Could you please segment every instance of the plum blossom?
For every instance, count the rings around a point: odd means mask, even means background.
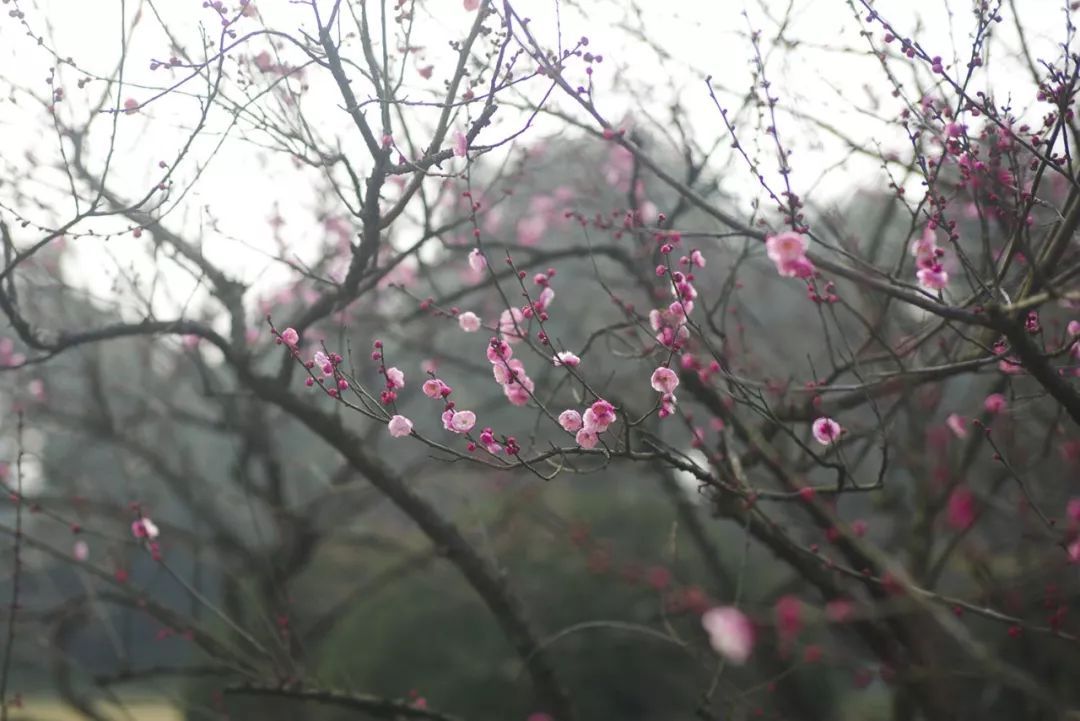
[[[413,425],[412,421],[406,417],[401,415],[394,415],[388,423],[388,429],[392,437],[398,438],[410,435],[412,433]]]
[[[478,273],[484,270],[487,266],[487,260],[483,253],[478,249],[473,249],[469,254],[468,259],[468,263],[472,270]]]
[[[429,379],[422,384],[422,392],[428,397],[434,399],[441,399],[451,394],[451,388],[441,380],[437,379]]]
[[[463,4],[465,11],[474,11],[478,9],[482,0],[464,0]]]
[[[653,389],[658,392],[666,394],[672,394],[679,385],[680,381],[677,373],[664,365],[655,369],[651,376],[650,382]]]
[[[405,385],[405,380],[404,373],[399,369],[395,367],[386,369],[387,386],[391,389],[402,389]]]
[[[131,529],[133,536],[137,539],[153,540],[159,536],[159,529],[149,517],[142,517],[132,522]]]
[[[842,432],[841,426],[833,419],[826,417],[820,417],[813,422],[812,427],[812,433],[816,441],[823,445],[830,445],[836,442]]]
[[[524,339],[525,335],[524,324],[525,319],[524,315],[520,309],[515,307],[506,309],[501,313],[499,323],[499,331],[508,343],[517,343]]]
[[[1071,543],[1067,548],[1070,563],[1075,564],[1080,564],[1080,537]]]
[[[616,416],[612,405],[603,399],[599,399],[588,408],[583,415],[583,429],[590,432],[600,433],[606,431],[609,426],[614,422]]]
[[[949,280],[949,275],[942,265],[941,260],[945,252],[937,246],[933,228],[928,226],[924,231],[921,237],[912,243],[911,252],[916,259],[917,270],[916,275],[918,281],[923,288],[932,291],[939,291],[947,287]]]
[[[290,327],[282,331],[280,335],[281,341],[291,348],[295,348],[299,341],[299,334],[294,328]]]
[[[89,547],[85,540],[79,539],[74,543],[72,552],[75,559],[79,561],[86,561],[89,556]]]
[[[453,136],[453,152],[456,157],[464,157],[467,155],[468,145],[468,140],[465,134],[460,131],[456,131]]]
[[[576,434],[575,439],[578,445],[582,448],[588,450],[593,449],[597,444],[599,439],[596,431],[585,428],[581,428]]]
[[[476,420],[476,416],[474,412],[466,410],[464,411],[453,411],[449,422],[450,430],[456,433],[463,434],[468,432],[475,426]]]
[[[987,412],[994,414],[998,414],[1005,410],[1007,403],[1006,398],[1001,393],[995,393],[987,396],[984,402],[984,407]]]
[[[945,423],[957,438],[965,438],[968,434],[968,430],[966,424],[966,420],[962,417],[955,413],[948,416]]]
[[[564,351],[556,354],[553,358],[553,364],[557,367],[563,366],[568,367],[577,367],[580,363],[580,358],[572,352]]]
[[[481,326],[480,318],[474,313],[470,311],[462,312],[458,317],[458,323],[461,330],[468,333],[477,332]]]
[[[581,429],[583,424],[581,416],[578,411],[571,409],[567,409],[560,413],[558,417],[558,421],[561,427],[567,432],[574,433]]]
[[[806,237],[792,231],[786,231],[776,235],[766,237],[766,247],[767,255],[775,264],[778,274],[782,277],[810,278],[816,270],[813,264],[806,255],[807,243]]]
[[[749,659],[754,644],[754,630],[751,622],[741,611],[733,607],[715,607],[702,614],[702,623],[713,649],[731,663],[741,665]]]

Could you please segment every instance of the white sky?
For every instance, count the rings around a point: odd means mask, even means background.
[[[640,22],[653,42],[672,56],[662,63],[618,26],[626,1],[563,0],[559,16],[565,46],[586,34],[590,51],[606,56],[595,75],[597,103],[610,120],[632,111],[636,123],[648,124],[640,105],[663,122],[673,98],[686,107],[698,144],[707,147],[725,131],[706,93],[703,76],[712,73],[724,87],[743,92],[749,85],[752,51],[746,32],[750,25],[763,31],[763,51],[769,54],[776,35],[776,20],[790,4],[776,0],[642,0]],[[195,188],[171,209],[167,224],[201,240],[207,256],[244,279],[269,290],[288,276],[262,254],[275,251],[269,221],[277,206],[286,221],[280,236],[302,258],[324,234],[314,218],[321,211],[345,212],[334,198],[323,197],[310,169],[296,170],[285,158],[266,152],[229,129],[229,117],[216,111],[177,177],[185,185],[199,172]],[[182,72],[149,69],[151,59],[169,57],[168,41],[154,12],[189,51],[197,51],[201,32],[216,38],[215,15],[198,0],[18,0],[28,24],[64,57],[74,58],[81,73],[64,66],[57,77],[67,96],[60,112],[68,119],[86,117],[86,103],[105,88],[100,80],[78,90],[76,80],[87,75],[112,76],[120,55],[121,8],[129,31],[125,86],[117,96],[143,102]],[[795,0],[785,38],[804,44],[798,49],[770,52],[767,70],[782,105],[826,120],[854,136],[903,153],[907,139],[863,112],[877,99],[882,117],[894,116],[901,106],[891,98],[875,59],[841,54],[820,46],[867,48],[851,9],[845,0]],[[160,177],[157,161],[171,159],[199,114],[198,99],[186,93],[205,94],[205,84],[197,80],[132,116],[120,116],[112,185],[128,199],[142,196]],[[58,160],[58,143],[45,111],[19,92],[0,100],[0,177],[10,177],[12,165],[26,171],[28,151],[35,157],[34,181],[19,188],[43,204],[16,203],[38,225],[53,226],[71,212],[64,176],[47,169]],[[836,166],[844,156],[842,144],[782,112],[779,130],[794,154],[793,188],[822,204],[845,199],[854,188],[885,185],[877,162],[857,158]],[[72,261],[95,295],[113,298],[129,281],[131,267],[147,282],[158,268],[167,268],[154,304],[163,314],[192,295],[194,280],[146,254],[146,242],[125,234],[106,242],[79,238]],[[429,0],[420,4],[413,44],[425,47],[423,59],[409,59],[405,72],[409,98],[435,97],[449,71],[447,40],[463,38],[474,15],[463,10],[461,0]],[[904,31],[918,31],[925,47],[948,60],[966,51],[973,22],[966,0],[955,1],[953,17],[940,0],[878,0],[878,10]],[[43,95],[53,56],[29,38],[13,18],[0,17],[0,77]],[[340,132],[362,175],[364,153],[331,85],[317,79],[301,101],[306,115],[324,139]],[[1029,29],[1033,56],[1057,59],[1055,44],[1064,41],[1063,4],[1060,0],[1017,0]],[[313,29],[311,7],[284,0],[253,0],[267,26],[292,32]],[[1034,91],[1026,71],[1007,62],[994,62],[992,82],[999,99],[1011,94],[1019,110],[1032,106]],[[556,45],[556,3],[552,0],[516,0],[515,8],[532,19],[531,30],[552,46]],[[745,166],[732,161],[726,188],[748,200],[760,192]],[[505,107],[478,142],[488,142],[520,127],[520,116]],[[98,116],[93,127],[98,167],[102,162],[111,116]],[[1017,47],[1008,7],[998,30],[1003,49]],[[247,59],[270,47],[266,37],[256,37],[232,53]],[[128,223],[106,218],[80,226],[102,234],[125,229]],[[529,143],[560,131],[558,123],[542,121],[522,141]],[[41,236],[30,228],[17,230],[19,243],[29,244]],[[422,80],[415,69],[430,63],[437,67],[431,81]],[[238,26],[242,33],[258,30],[264,23],[250,18]],[[11,183],[0,188],[0,203],[13,203]],[[284,48],[280,57],[296,63],[302,57],[293,48]],[[543,82],[527,85],[530,97],[537,98]],[[986,73],[977,78],[973,91],[987,86]],[[318,0],[325,13],[333,2]],[[576,8],[588,6],[587,18]]]

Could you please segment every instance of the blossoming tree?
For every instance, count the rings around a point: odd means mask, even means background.
[[[325,684],[308,651],[364,593],[325,600],[311,572],[346,530],[347,546],[380,524],[365,512],[385,499],[465,581],[530,684],[512,711],[535,721],[595,716],[606,693],[559,654],[564,639],[595,632],[678,649],[692,690],[657,717],[870,718],[859,694],[877,698],[895,719],[1064,718],[1077,712],[1080,539],[1080,258],[1075,106],[1080,65],[1069,3],[946,2],[918,17],[905,4],[849,0],[831,18],[847,32],[834,42],[803,36],[796,4],[763,3],[727,21],[747,74],[686,59],[659,39],[648,8],[612,1],[616,30],[575,2],[264,0],[167,7],[149,0],[111,7],[113,46],[86,45],[75,19],[24,0],[11,0],[1,28],[33,70],[3,69],[12,133],[2,139],[0,307],[10,329],[0,348],[7,386],[4,533],[7,545],[0,718],[32,705],[19,685],[41,628],[52,629],[56,684],[73,709],[92,719],[115,684],[142,673],[214,678],[213,716],[260,695],[282,700],[258,716],[310,717],[296,704],[388,718],[450,718],[436,698]],[[588,557],[588,572],[647,590],[646,604],[552,628],[530,590],[528,561],[506,565],[452,495],[487,504],[505,482],[530,493],[523,515],[552,524]],[[133,667],[95,676],[94,693],[73,690],[68,638],[90,624],[101,603],[156,623],[194,648],[187,665]],[[607,544],[568,511],[543,507],[544,494],[578,493],[599,477],[661,489],[670,537],[649,561]],[[109,447],[136,469],[130,481],[87,480],[79,463],[41,464],[47,450],[31,436],[63,429]],[[821,107],[801,101],[795,64],[839,84],[858,66],[865,100],[846,89]],[[218,452],[195,458],[178,444],[181,427],[214,439]],[[76,573],[81,590],[43,593],[43,579],[57,567]],[[304,626],[295,598],[307,594],[321,600],[322,620]],[[828,707],[806,702],[808,679],[823,679]],[[197,580],[200,553],[213,555],[217,582]],[[670,102],[648,80],[653,71],[674,89]],[[699,563],[675,574],[683,544]],[[344,560],[335,573],[357,573],[364,564]],[[647,695],[653,676],[626,682]],[[571,588],[543,588],[553,605]]]

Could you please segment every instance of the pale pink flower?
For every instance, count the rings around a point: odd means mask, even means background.
[[[557,367],[561,366],[572,367],[577,367],[580,363],[580,358],[572,352],[564,351],[556,354],[553,358],[553,364]]]
[[[777,268],[778,274],[782,277],[809,278],[813,276],[816,270],[811,260],[805,256],[789,260],[785,260],[777,263]]]
[[[153,540],[159,536],[159,529],[149,517],[142,517],[132,522],[131,529],[133,536],[137,539]]]
[[[613,407],[606,401],[602,400],[598,400],[587,409],[583,415],[583,428],[588,431],[598,433],[604,432],[615,419],[615,415]]]
[[[527,404],[530,399],[529,391],[519,383],[514,382],[503,386],[504,394],[511,404],[518,406],[523,406]]]
[[[399,369],[395,367],[387,368],[386,370],[387,385],[392,389],[402,389],[405,385],[405,377],[403,372]]]
[[[474,426],[476,422],[476,416],[474,412],[466,410],[464,411],[453,411],[449,424],[450,428],[453,432],[461,434],[469,432]]]
[[[555,292],[550,286],[546,286],[541,292],[537,300],[534,305],[537,311],[541,311],[545,310],[549,307],[555,296]]]
[[[1073,320],[1068,323],[1067,328],[1067,332],[1070,337],[1080,336],[1080,321],[1076,320]]]
[[[1068,547],[1069,562],[1073,564],[1080,564],[1080,538],[1076,538]]]
[[[953,434],[959,438],[965,438],[968,434],[968,430],[966,424],[966,420],[962,417],[955,413],[948,416],[946,420],[946,424]]]
[[[290,347],[295,347],[299,341],[299,333],[294,329],[290,327],[282,331],[280,335],[281,341]]]
[[[422,384],[422,392],[428,397],[434,399],[441,399],[443,396],[444,389],[448,389],[448,386],[442,381],[438,379],[429,379]]]
[[[509,360],[513,354],[512,348],[504,341],[493,337],[491,345],[489,344],[486,351],[488,360],[492,363],[498,365],[505,361]]]
[[[492,364],[493,375],[496,381],[502,386],[528,376],[525,372],[523,363],[518,359],[511,359],[505,362],[496,362]]]
[[[472,270],[479,273],[487,267],[487,260],[483,253],[478,249],[474,248],[469,254],[468,259],[468,263]]]
[[[578,411],[571,409],[566,409],[558,417],[558,421],[560,425],[565,431],[573,433],[581,429],[583,424],[581,416]]]
[[[936,291],[942,290],[948,286],[949,280],[949,275],[940,264],[934,264],[932,267],[919,269],[916,274],[920,285],[927,290]]]
[[[995,393],[987,396],[984,402],[984,408],[989,412],[993,414],[998,414],[1005,410],[1007,403],[1005,396],[999,393]]]
[[[704,268],[706,265],[706,259],[700,251],[696,249],[691,252],[690,261],[691,265],[701,268]]]
[[[468,333],[477,332],[481,326],[480,318],[474,313],[470,311],[462,312],[458,317],[458,322],[461,330]]]
[[[754,630],[751,622],[741,611],[733,607],[715,607],[705,612],[702,617],[702,623],[713,649],[731,663],[738,665],[744,664],[750,657],[754,642]]]
[[[480,5],[481,0],[464,0],[463,4],[466,11],[474,11],[478,9]]]
[[[766,248],[768,257],[779,267],[782,263],[794,261],[804,257],[807,249],[807,239],[802,235],[789,230],[776,235],[766,237]]]
[[[678,386],[680,381],[677,373],[664,365],[655,369],[651,376],[650,382],[653,389],[658,392],[671,395]]]
[[[465,134],[460,131],[456,131],[453,136],[453,154],[458,157],[464,157],[467,155],[468,147],[468,140]]]
[[[89,556],[89,547],[85,540],[80,539],[75,542],[73,546],[73,555],[76,560],[81,561],[86,561]]]
[[[837,441],[842,432],[842,428],[837,422],[830,418],[826,417],[820,417],[813,422],[812,427],[812,433],[816,441],[823,445],[829,445]]]
[[[413,425],[412,421],[406,417],[401,415],[394,415],[388,423],[388,429],[391,435],[396,438],[407,436],[412,433]]]
[[[519,308],[515,307],[504,310],[501,314],[499,322],[499,329],[507,343],[513,343],[520,342],[524,337],[525,332],[524,325],[525,318],[522,312]]]
[[[575,439],[577,444],[582,448],[587,450],[592,449],[597,445],[599,439],[597,432],[589,430],[585,428],[581,428],[576,434]]]

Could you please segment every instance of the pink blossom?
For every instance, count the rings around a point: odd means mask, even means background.
[[[780,261],[777,265],[778,274],[782,277],[809,278],[813,276],[816,270],[812,262],[807,257],[801,257],[796,259]]]
[[[558,422],[565,431],[573,433],[581,429],[583,424],[581,416],[578,411],[571,409],[566,409],[558,417]]]
[[[428,397],[434,399],[440,399],[449,394],[449,387],[442,381],[438,379],[429,379],[422,384],[422,392]]]
[[[413,425],[412,421],[401,415],[394,415],[388,423],[388,428],[391,435],[396,438],[407,436],[412,433]]]
[[[995,393],[986,397],[984,401],[984,407],[987,412],[994,414],[998,414],[1005,410],[1007,403],[1006,398],[1001,393]]]
[[[555,291],[549,286],[545,286],[541,292],[534,306],[537,311],[541,311],[545,310],[549,307],[555,296]]]
[[[468,333],[477,332],[481,326],[480,318],[474,313],[470,311],[462,312],[458,317],[458,322],[461,330]]]
[[[1068,547],[1067,550],[1069,558],[1069,562],[1073,564],[1080,564],[1080,538],[1076,538]]]
[[[498,364],[502,361],[506,361],[510,359],[513,354],[512,348],[504,341],[497,338],[493,338],[487,349],[487,357],[490,362],[494,364]]]
[[[523,363],[518,359],[511,359],[504,363],[502,362],[496,362],[492,364],[493,375],[496,381],[501,385],[505,385],[521,378],[527,378]]]
[[[556,354],[553,358],[553,365],[557,366],[576,367],[580,364],[580,358],[571,352],[567,351],[563,351]]]
[[[468,263],[472,270],[479,273],[487,267],[487,260],[483,253],[479,249],[475,248],[469,253],[468,259]]]
[[[678,386],[680,382],[678,375],[671,369],[665,366],[662,366],[655,369],[651,376],[650,382],[653,389],[658,392],[667,394],[671,394]]]
[[[807,249],[807,240],[803,235],[790,231],[785,231],[777,235],[766,237],[766,248],[768,257],[779,267],[782,263],[794,261],[804,257]]]
[[[530,391],[519,383],[511,383],[503,386],[505,396],[512,405],[519,406],[523,406],[527,404],[530,398]]]
[[[1067,332],[1070,337],[1080,336],[1080,321],[1076,320],[1073,320],[1068,323],[1067,328]]]
[[[581,428],[576,434],[575,439],[577,444],[582,448],[587,450],[592,449],[597,445],[599,439],[597,432],[589,430],[585,428]]]
[[[132,522],[131,529],[133,536],[137,539],[142,539],[153,540],[159,536],[159,529],[149,517],[143,517]]]
[[[478,9],[480,5],[481,0],[464,0],[463,4],[466,11],[474,11]]]
[[[449,424],[450,428],[453,432],[461,434],[469,432],[474,426],[476,422],[476,416],[474,412],[466,410],[464,411],[457,411],[453,412]]]
[[[714,650],[730,662],[737,665],[745,663],[750,657],[754,641],[754,631],[751,621],[735,607],[715,607],[702,614],[702,624],[709,638],[710,643]]]
[[[524,322],[524,316],[522,312],[519,308],[514,307],[505,310],[501,313],[499,323],[499,330],[508,343],[515,343],[520,341],[525,337]]]
[[[587,409],[583,415],[583,428],[588,431],[598,433],[604,432],[615,419],[615,414],[613,406],[609,403],[601,399],[596,401]]]
[[[458,157],[464,157],[467,155],[468,145],[468,140],[465,134],[460,131],[456,131],[453,136],[453,154]]]
[[[932,267],[919,269],[916,274],[919,282],[925,289],[935,291],[942,290],[948,286],[949,280],[949,275],[940,264],[935,264]]]
[[[402,389],[405,385],[405,377],[403,372],[399,369],[395,367],[386,369],[387,386],[392,389]]]
[[[74,543],[72,552],[75,559],[79,561],[86,561],[89,556],[89,547],[85,540],[79,539]]]
[[[281,341],[290,347],[295,347],[299,341],[299,334],[294,328],[290,327],[284,330],[280,335]]]
[[[837,422],[830,418],[826,417],[820,417],[813,422],[812,427],[812,433],[817,442],[823,445],[829,445],[833,443],[838,439],[842,432],[842,428]]]
[[[973,524],[975,516],[975,497],[966,487],[960,486],[953,491],[948,500],[946,520],[951,527],[957,530],[964,530]]]
[[[706,265],[706,259],[700,251],[696,249],[691,252],[690,261],[691,265],[701,268],[704,268]]]
[[[948,416],[946,420],[946,424],[953,434],[959,438],[967,438],[968,432],[966,425],[966,420],[962,417],[955,413]]]

